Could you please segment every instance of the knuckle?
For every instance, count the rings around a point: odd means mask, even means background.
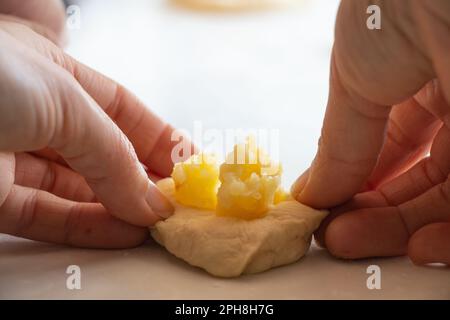
[[[123,132],[119,131],[118,134],[118,144],[117,148],[119,153],[125,161],[121,162],[121,169],[124,173],[128,173],[139,169],[138,161],[139,162],[137,154],[133,145],[127,137]]]
[[[337,18],[334,51],[336,67],[341,75],[345,84],[361,96],[372,102],[382,105],[393,105],[402,101],[408,96],[416,92],[423,84],[425,78],[429,78],[432,69],[428,60],[422,52],[420,44],[414,42],[415,36],[415,26],[409,5],[399,4],[386,1],[380,1],[382,20],[381,30],[369,30],[366,26],[367,15],[366,10],[370,1],[344,1],[341,6]],[[385,33],[383,29],[389,29],[389,32]],[[408,23],[402,23],[398,21],[407,21]],[[411,65],[417,66],[411,69]],[[406,7],[398,8],[399,5]]]

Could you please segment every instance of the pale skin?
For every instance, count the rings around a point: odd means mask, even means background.
[[[450,68],[449,51],[450,2],[445,0],[421,1],[378,1],[344,0],[341,4],[337,19],[331,66],[330,93],[318,151],[312,165],[297,181],[292,188],[293,195],[300,201],[317,208],[334,208],[315,235],[316,240],[334,256],[352,259],[379,256],[407,255],[417,264],[441,263],[450,264],[450,109]],[[367,5],[376,3],[380,6],[382,14],[382,28],[375,31],[366,29]]]
[[[172,127],[164,122],[125,88],[67,55],[54,42],[59,43],[62,37],[64,11],[59,1],[33,0],[19,10],[12,9],[20,2],[6,1],[0,2],[0,10],[17,14],[0,17],[0,41],[2,45],[0,52],[0,171],[2,175],[0,182],[0,232],[36,240],[86,247],[119,248],[139,245],[148,238],[148,227],[169,216],[174,209],[149,178],[169,176],[172,167],[171,151],[175,142],[171,142]],[[37,14],[45,8],[48,18],[42,22],[35,20],[27,8]],[[148,173],[141,164],[148,168]]]
[[[382,30],[370,31],[365,28],[369,0],[342,1],[336,24],[336,37],[331,66],[330,95],[317,155],[310,168],[293,186],[292,193],[298,200],[315,208],[333,208],[330,216],[316,233],[316,240],[336,257],[355,259],[374,256],[409,255],[414,262],[420,264],[435,262],[450,264],[450,107],[450,62],[448,58],[448,27],[450,23],[450,3],[446,0],[422,1],[378,1],[382,11]],[[0,12],[10,13],[0,17],[0,115],[0,173],[0,231],[31,239],[81,246],[113,248],[135,246],[146,240],[148,235],[146,227],[170,214],[171,208],[160,195],[145,196],[154,187],[139,164],[139,160],[159,176],[168,176],[172,167],[168,137],[173,130],[120,85],[75,61],[54,44],[62,41],[62,7],[57,0],[50,7],[45,0],[49,16],[44,20],[24,9],[0,8]],[[1,2],[14,8],[14,0]],[[30,1],[38,8],[41,1]]]

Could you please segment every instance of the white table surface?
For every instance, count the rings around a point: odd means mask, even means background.
[[[69,31],[70,42],[67,50],[79,60],[125,84],[155,111],[177,127],[192,130],[194,120],[199,120],[206,129],[248,128],[281,130],[280,157],[284,165],[285,174],[284,185],[289,186],[298,174],[307,167],[315,152],[328,91],[328,63],[333,37],[333,27],[337,4],[336,0],[306,1],[296,9],[235,14],[199,13],[174,8],[162,0],[104,1],[81,1],[81,28]],[[313,246],[308,255],[297,263],[260,274],[231,279],[218,279],[175,258],[152,241],[138,248],[126,250],[86,250],[40,243],[0,234],[0,298],[48,298],[79,299],[83,298],[166,299],[345,299],[349,298],[366,299],[421,298],[450,299],[450,273],[448,268],[414,266],[406,257],[353,261],[343,261],[332,258],[324,251]],[[80,265],[82,290],[66,289],[66,268],[70,265]],[[367,290],[367,267],[373,263],[381,267],[381,290]]]

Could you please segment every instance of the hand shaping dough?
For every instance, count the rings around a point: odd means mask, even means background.
[[[219,217],[212,211],[198,209],[181,205],[174,200],[175,189],[172,177],[159,181],[157,185],[164,194],[171,200],[175,207],[175,214],[164,221],[160,221],[151,230],[152,237],[170,252],[194,266],[201,267],[211,274],[220,277],[235,277],[245,273],[255,273],[297,261],[306,253],[310,245],[312,234],[328,212],[316,210],[292,200],[283,201],[270,208],[266,216],[260,219],[246,220],[230,217]]]
[[[299,0],[172,0],[174,3],[196,9],[205,10],[228,11],[238,10],[261,9],[271,7],[283,6],[299,2]]]

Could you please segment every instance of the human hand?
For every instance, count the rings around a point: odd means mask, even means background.
[[[153,174],[160,176],[169,176],[172,168],[171,151],[175,142],[171,142],[172,128],[157,117],[133,95],[120,85],[71,58],[51,42],[22,24],[13,22],[0,20],[0,110],[0,232],[37,240],[87,247],[100,247],[113,248],[134,246],[146,240],[148,236],[147,227],[170,215],[173,208],[151,181],[139,161],[146,165]]]
[[[0,19],[4,21],[9,21],[18,22],[31,28],[55,43],[61,45],[64,41],[65,12],[64,5],[62,0],[29,0],[25,1],[9,0],[2,0],[0,3]]]
[[[381,30],[370,30],[366,28],[368,1],[345,0],[341,3],[336,24],[335,42],[332,55],[330,93],[317,154],[311,166],[293,185],[291,192],[299,201],[317,208],[334,208],[315,235],[316,240],[335,256],[345,258],[360,258],[376,256],[392,256],[408,254],[414,263],[423,264],[436,262],[450,264],[450,99],[450,47],[447,40],[450,35],[450,2],[446,0],[424,1],[378,1],[382,18]]]

